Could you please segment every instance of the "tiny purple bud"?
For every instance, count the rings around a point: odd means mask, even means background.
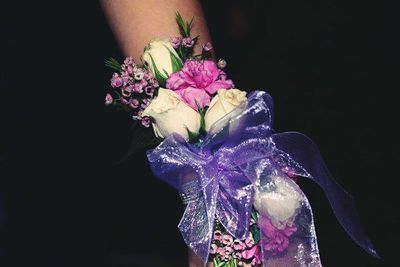
[[[138,70],[134,72],[134,78],[137,80],[142,80],[144,78],[144,74],[143,70],[139,69]]]
[[[124,61],[124,64],[129,65],[130,65],[134,64],[133,59],[132,57],[126,57]]]
[[[135,109],[138,108],[140,103],[139,102],[137,99],[131,99],[129,104],[131,108]]]
[[[122,86],[123,82],[123,79],[117,74],[119,73],[114,73],[111,80],[111,85],[114,89],[115,88]]]
[[[150,86],[147,86],[145,89],[145,93],[151,97],[154,95],[154,87]]]
[[[132,87],[130,86],[126,86],[128,87],[123,87],[121,91],[122,95],[125,97],[130,97],[132,92]]]
[[[142,125],[146,127],[146,128],[150,127],[151,121],[150,117],[143,117],[141,121]]]

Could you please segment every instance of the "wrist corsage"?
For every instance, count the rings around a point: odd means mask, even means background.
[[[214,266],[321,266],[311,207],[305,195],[295,182],[296,178],[308,178],[320,185],[324,191],[339,222],[354,241],[372,255],[378,256],[360,225],[353,199],[336,183],[326,167],[316,145],[306,136],[297,132],[275,132],[272,128],[272,99],[265,91],[246,92],[237,88],[224,70],[226,64],[225,60],[214,61],[211,43],[202,44],[202,52],[198,54],[193,53],[199,37],[190,35],[194,20],[187,22],[177,13],[176,20],[181,35],[168,40],[156,39],[146,46],[140,64],[127,57],[121,65],[113,58],[105,63],[116,71],[111,77],[111,91],[106,95],[105,104],[127,112],[134,121],[139,122],[137,136],[132,149],[148,145],[157,145],[147,151],[147,156],[154,175],[174,187],[181,194],[186,207],[178,227],[186,244],[202,259],[203,263],[212,262]]]

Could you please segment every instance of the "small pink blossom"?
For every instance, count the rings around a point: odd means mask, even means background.
[[[171,46],[175,49],[176,49],[180,46],[182,39],[182,37],[175,37],[170,40]]]
[[[145,92],[147,95],[152,97],[154,94],[154,89],[155,91],[154,87],[150,86],[148,86],[145,88]]]
[[[136,70],[138,71],[134,72],[134,78],[137,80],[142,80],[144,77],[144,72],[141,70]]]
[[[249,236],[245,239],[244,244],[245,242],[246,247],[250,248],[254,246],[255,243],[253,238],[249,233]]]
[[[237,240],[234,240],[233,244],[233,248],[237,251],[243,250],[246,247],[244,243],[240,240],[236,239]]]
[[[228,234],[224,234],[222,237],[222,243],[227,246],[230,246],[233,242],[233,238],[232,236]]]
[[[118,73],[114,73],[111,79],[111,86],[115,88],[122,86],[123,82],[123,80],[119,75]]]
[[[211,243],[210,252],[209,253],[213,255],[217,253],[218,251],[218,246],[217,245],[213,243],[212,245]]]
[[[132,65],[128,65],[126,69],[129,74],[132,74],[133,72],[133,66]]]
[[[229,255],[233,253],[233,248],[229,246],[225,246],[224,250],[225,248],[225,255]]]
[[[143,99],[142,102],[141,107],[143,110],[147,108],[151,101],[148,99]]]
[[[225,60],[223,59],[219,59],[218,64],[217,62],[218,67],[222,69],[223,68],[225,68],[227,64]]]
[[[259,243],[251,248],[243,251],[242,253],[241,251],[241,257],[245,259],[252,259],[252,265],[256,265],[261,264],[262,255],[261,250]]]
[[[185,102],[189,104],[193,108],[197,110],[197,105],[195,105],[196,101],[203,107],[209,104],[212,95],[216,93],[218,89],[229,89],[234,87],[232,80],[223,79],[222,81],[221,76],[227,76],[222,70],[218,68],[214,61],[210,60],[196,61],[198,60],[187,60],[181,70],[170,75],[167,81],[166,86],[167,88],[175,91],[182,96]],[[190,91],[185,90],[190,88]]]
[[[112,104],[113,100],[113,97],[109,94],[107,94],[105,98],[105,105],[107,106],[111,104]]]
[[[142,125],[146,127],[146,128],[150,127],[151,123],[151,121],[150,117],[143,117],[141,121]]]
[[[224,248],[219,247],[217,253],[221,256],[225,256],[225,252]]]
[[[135,83],[133,86],[133,91],[136,93],[143,93],[143,86],[139,83]]]
[[[131,77],[130,76],[128,72],[126,71],[125,71],[121,73],[121,77],[123,81],[123,84],[126,85],[129,81]]]

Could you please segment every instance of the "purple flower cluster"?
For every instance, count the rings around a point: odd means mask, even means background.
[[[217,259],[217,262],[229,262],[236,261],[238,266],[243,266],[244,263],[249,263],[253,266],[259,266],[262,262],[262,256],[260,243],[255,243],[251,232],[249,232],[249,236],[244,240],[240,240],[236,239],[231,235],[227,232],[222,229],[218,229],[214,231],[213,238],[209,252],[214,259]],[[255,224],[255,220],[251,220],[251,225]]]
[[[151,121],[149,117],[144,117],[141,115],[146,108],[150,103],[159,85],[157,79],[153,76],[151,72],[144,68],[140,67],[134,63],[132,57],[127,57],[124,61],[124,63],[120,65],[120,71],[113,74],[111,80],[112,92],[107,94],[105,100],[105,105],[114,105],[118,108],[121,108],[129,112],[133,119],[141,121],[143,126],[148,127],[151,125]]]

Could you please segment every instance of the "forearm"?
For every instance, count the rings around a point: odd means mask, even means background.
[[[153,38],[169,38],[180,35],[175,20],[175,14],[178,10],[184,19],[190,20],[194,16],[195,22],[191,32],[193,36],[200,35],[197,47],[195,47],[195,53],[201,51],[200,44],[211,41],[207,26],[201,6],[198,0],[105,0],[101,0],[102,5],[111,27],[125,56],[132,56],[135,61],[139,61],[144,48]]]

